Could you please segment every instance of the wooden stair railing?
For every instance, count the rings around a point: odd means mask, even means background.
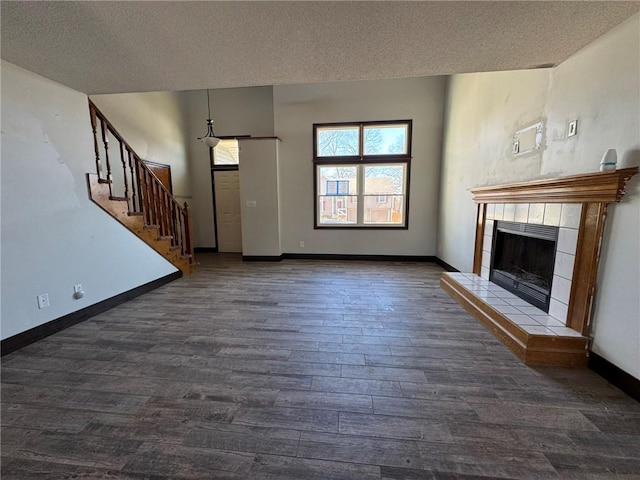
[[[94,141],[96,174],[88,174],[92,199],[174,264],[186,274],[190,272],[193,259],[190,210],[186,202],[181,206],[97,107],[89,99],[89,108]],[[119,155],[119,165],[112,165],[110,146],[110,138],[114,138]],[[122,208],[123,203],[127,209]]]

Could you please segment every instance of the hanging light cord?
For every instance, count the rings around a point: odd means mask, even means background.
[[[208,114],[208,119],[211,120],[210,106],[209,89],[207,89],[207,96]]]

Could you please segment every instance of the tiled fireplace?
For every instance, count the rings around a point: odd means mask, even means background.
[[[528,364],[576,366],[586,365],[588,340],[598,264],[608,203],[621,201],[626,181],[638,171],[637,167],[613,172],[588,174],[519,184],[472,189],[478,209],[473,273],[444,273],[440,284],[471,313]],[[492,249],[496,243],[497,225],[501,232],[513,232],[518,229],[535,238],[553,238],[555,252],[552,275],[548,273],[549,279],[533,287],[549,293],[544,302],[519,291],[517,279],[512,286],[507,277],[501,276],[504,285],[513,290],[509,291],[491,281],[492,260]],[[550,288],[544,283],[550,281]],[[531,277],[536,275],[526,272]]]

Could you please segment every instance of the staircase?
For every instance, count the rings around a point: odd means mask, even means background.
[[[89,100],[89,108],[94,141],[96,172],[87,174],[90,196],[92,200],[185,274],[189,274],[194,264],[189,207],[187,203],[181,206],[93,103]],[[117,157],[116,161],[112,162],[111,156]],[[115,145],[110,151],[110,144]]]

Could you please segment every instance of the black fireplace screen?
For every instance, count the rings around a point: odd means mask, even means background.
[[[497,221],[494,227],[494,239],[490,275],[490,280],[515,294],[537,307],[548,312],[551,293],[558,229],[556,227]]]

